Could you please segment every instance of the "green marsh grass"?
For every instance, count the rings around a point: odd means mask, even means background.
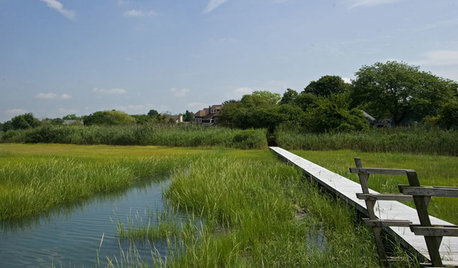
[[[80,202],[97,194],[124,190],[135,183],[155,177],[163,177],[170,173],[173,169],[188,165],[198,151],[174,149],[168,149],[168,154],[163,153],[163,149],[154,147],[144,148],[119,148],[104,146],[76,147],[78,146],[60,145],[49,146],[41,145],[14,145],[2,144],[0,148],[0,220],[12,220],[49,211],[58,206]],[[76,150],[72,154],[72,149]]]
[[[379,266],[369,230],[356,220],[356,212],[337,200],[319,191],[317,187],[304,179],[300,171],[279,161],[273,154],[267,151],[250,151],[218,150],[201,156],[184,170],[175,170],[172,176],[172,185],[164,192],[173,207],[189,215],[197,215],[203,219],[204,224],[196,228],[179,228],[181,234],[173,236],[173,243],[172,253],[167,259],[167,265],[155,257],[160,266],[181,267],[296,267],[305,265],[311,267],[366,267]],[[138,226],[134,228],[122,227],[126,237],[145,239],[145,227]],[[154,232],[161,229],[161,224],[149,229]]]
[[[123,189],[137,182],[158,174],[171,174],[172,182],[164,194],[171,209],[186,215],[185,221],[165,214],[154,221],[130,222],[126,225],[117,225],[120,239],[146,241],[165,240],[170,248],[170,255],[162,256],[153,249],[151,253],[153,266],[169,267],[296,267],[300,266],[319,267],[375,267],[379,265],[376,251],[370,230],[357,220],[356,212],[342,202],[323,192],[315,185],[307,181],[299,170],[278,160],[276,156],[267,150],[242,150],[222,148],[173,148],[150,146],[116,146],[96,145],[86,146],[51,144],[0,144],[0,195],[2,199],[6,192],[11,199],[15,195],[21,197],[0,208],[1,214],[4,219],[26,216],[17,212],[23,210],[30,214],[36,214],[69,203],[78,202],[96,194]],[[146,266],[151,262],[138,259],[134,250],[124,253],[122,259],[108,259],[108,266]],[[201,219],[203,224],[193,224],[188,219]]]
[[[458,187],[458,158],[451,156],[429,155],[418,155],[402,153],[378,153],[360,152],[349,150],[340,150],[336,151],[292,151],[294,153],[343,176],[351,179],[359,183],[358,175],[349,173],[348,167],[355,167],[354,158],[357,157],[361,158],[363,166],[377,168],[391,168],[412,169],[416,170],[421,185],[438,186],[449,186]],[[456,198],[449,198],[433,197],[428,209],[429,214],[458,225],[458,204]],[[407,176],[371,175],[369,181],[369,187],[377,191],[384,193],[399,193],[398,184],[408,184]],[[406,203],[414,208],[413,201]]]
[[[238,148],[242,149],[255,148],[261,149],[267,147],[266,130],[262,129],[252,129],[244,130],[215,127],[203,127],[199,125],[187,124],[150,124],[148,125],[118,126],[57,126],[47,125],[32,129],[24,130],[12,130],[2,135],[0,141],[6,142],[39,143],[85,144],[130,145],[151,145],[174,146],[190,147],[201,146],[218,146]]]
[[[275,133],[278,146],[291,150],[334,150],[349,149],[368,152],[400,152],[422,154],[437,154],[458,156],[458,130],[431,129],[423,127],[373,129],[366,131],[343,133],[331,133],[319,134],[307,133],[298,129],[281,127],[276,129]]]

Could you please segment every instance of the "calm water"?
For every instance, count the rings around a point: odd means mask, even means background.
[[[122,221],[126,227],[128,218],[133,219],[138,215],[146,217],[146,213],[160,213],[164,208],[162,193],[164,188],[170,184],[170,179],[136,186],[124,192],[96,197],[83,204],[70,208],[53,212],[49,215],[31,219],[21,223],[9,224],[0,222],[0,267],[47,267],[51,265],[69,267],[93,267],[97,261],[97,253],[103,235],[103,243],[99,254],[102,266],[106,263],[106,256],[120,259],[121,251],[128,252],[130,246],[128,241],[120,242],[116,235],[118,219]],[[134,246],[144,261],[151,261],[152,245],[141,243]],[[167,254],[167,246],[164,241],[154,242],[154,247],[163,255]]]

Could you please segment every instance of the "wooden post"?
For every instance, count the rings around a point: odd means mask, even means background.
[[[388,266],[387,257],[383,243],[381,234],[382,230],[381,226],[374,225],[372,228],[374,235],[377,248],[378,254],[382,263],[386,266]],[[369,175],[367,172],[363,172],[359,171],[358,175],[362,190],[363,194],[369,194],[369,190],[368,183]],[[374,209],[376,200],[372,199],[367,199],[365,200],[367,211],[369,216],[369,220],[376,220],[378,219],[375,213]],[[357,168],[363,168],[362,163],[360,158],[354,158],[355,163]]]
[[[427,209],[429,203],[432,196],[417,195],[413,195],[413,198],[421,226],[431,226],[431,223]],[[439,251],[440,244],[443,237],[429,236],[425,236],[425,239],[432,264],[437,267],[443,266]],[[410,186],[420,186],[420,184],[416,172],[407,172],[408,181]]]

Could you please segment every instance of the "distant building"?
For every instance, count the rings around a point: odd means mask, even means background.
[[[203,109],[204,110],[200,110],[194,114],[195,122],[199,124],[201,124],[205,126],[209,126],[217,124],[217,120],[219,113],[224,105],[213,105]]]
[[[183,115],[181,114],[177,114],[179,115],[165,115],[164,117],[164,121],[167,123],[183,123]]]

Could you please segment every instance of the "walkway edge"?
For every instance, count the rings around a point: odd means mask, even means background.
[[[268,147],[274,152],[287,161],[293,164],[304,171],[313,180],[361,212],[367,214],[365,202],[356,198],[356,193],[361,193],[361,188],[360,184],[333,172],[279,147]],[[419,222],[416,210],[397,201],[378,201],[375,210],[379,218],[387,219],[410,220],[415,224],[419,224]],[[392,235],[400,240],[403,245],[413,249],[425,257],[429,259],[429,255],[423,236],[417,236],[407,227],[387,227],[383,228]],[[458,237],[443,237],[440,251],[444,264],[458,266]],[[432,224],[443,225],[453,225],[436,217],[430,217]],[[370,190],[371,193],[379,193],[375,191]]]

